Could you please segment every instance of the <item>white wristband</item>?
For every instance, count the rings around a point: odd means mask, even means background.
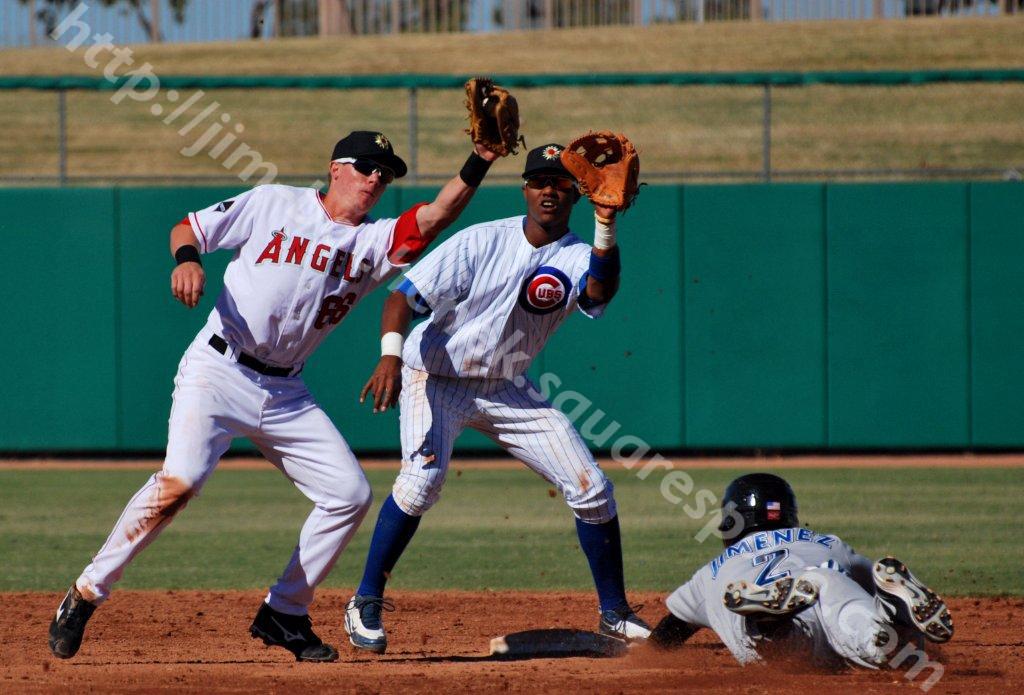
[[[395,356],[401,358],[402,356],[404,338],[401,333],[395,332],[387,332],[381,338],[381,356]]]
[[[600,217],[595,211],[595,223],[594,248],[604,250],[612,248],[616,243],[616,232],[615,219],[607,219]]]

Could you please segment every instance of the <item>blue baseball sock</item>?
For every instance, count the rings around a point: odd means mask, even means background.
[[[625,592],[620,528],[617,516],[610,521],[599,524],[586,523],[577,518],[576,527],[581,547],[588,560],[594,580],[602,611],[619,608],[627,603]]]
[[[394,501],[393,496],[389,494],[381,508],[369,549],[363,577],[356,593],[361,596],[382,597],[390,573],[418,528],[421,517],[411,516],[403,512]]]

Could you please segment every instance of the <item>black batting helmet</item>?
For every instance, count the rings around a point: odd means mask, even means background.
[[[723,516],[718,530],[723,534],[723,541],[726,547],[750,534],[766,530],[799,526],[797,502],[793,490],[782,477],[766,473],[753,473],[736,478],[727,486],[722,501]],[[737,529],[738,517],[742,518],[742,527]]]

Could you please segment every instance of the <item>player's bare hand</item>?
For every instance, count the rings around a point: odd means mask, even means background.
[[[197,305],[204,291],[205,281],[205,272],[199,263],[187,262],[176,266],[171,276],[171,290],[174,297],[188,307],[193,308]]]
[[[597,214],[601,217],[605,219],[614,219],[616,215],[617,210],[612,207],[607,207],[595,204],[594,207]]]
[[[373,413],[384,412],[390,407],[396,405],[401,389],[401,372],[402,362],[401,358],[390,355],[383,355],[370,378],[363,388],[360,397],[360,403],[364,402],[368,394],[373,394]]]
[[[486,160],[492,162],[496,160],[501,156],[494,152],[493,152],[481,143],[474,143],[474,149],[477,155]]]

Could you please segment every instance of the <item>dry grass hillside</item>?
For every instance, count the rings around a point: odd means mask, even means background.
[[[771,24],[727,23],[478,35],[418,35],[131,47],[137,64],[149,61],[157,74],[369,74],[405,72],[458,74],[635,71],[860,70],[1024,66],[1024,18],[890,21]],[[906,87],[816,87],[773,90],[772,164],[777,170],[856,169],[910,169],[923,176],[938,168],[1015,168],[1024,164],[1024,83]],[[625,131],[639,144],[647,172],[683,172],[735,178],[760,169],[762,94],[758,88],[708,87],[524,89],[519,93],[528,141],[564,140],[589,127],[608,127]],[[321,172],[328,148],[340,133],[356,128],[383,129],[403,152],[409,152],[407,95],[400,91],[266,91],[216,90],[195,105],[193,113],[213,102],[245,130],[238,137],[286,174],[303,177]],[[151,103],[111,103],[110,93],[73,92],[68,95],[69,175],[97,181],[119,176],[231,177],[237,172],[206,152],[187,156],[202,127],[185,136],[150,113]],[[0,177],[53,175],[58,168],[56,98],[51,92],[0,92],[0,129],[19,136],[0,143]],[[424,90],[419,97],[418,161],[421,174],[450,174],[465,152],[461,98],[456,90]],[[0,74],[101,74],[86,65],[82,55],[59,47],[0,51]],[[520,164],[514,159],[499,164],[495,173],[513,177]]]

